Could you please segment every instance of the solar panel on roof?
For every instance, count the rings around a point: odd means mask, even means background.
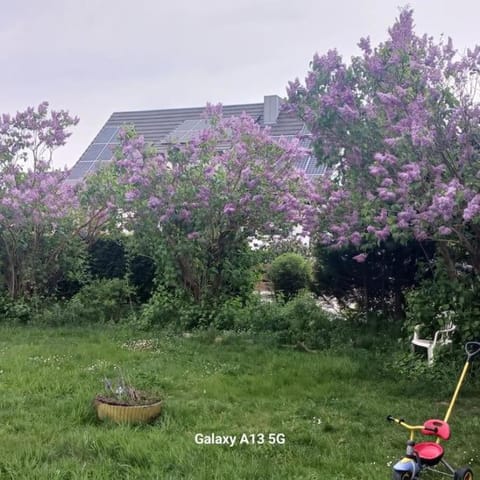
[[[105,147],[105,144],[97,144],[99,143],[90,145],[84,154],[81,159],[81,161],[95,161],[99,155]]]
[[[166,136],[162,143],[185,143],[191,140],[200,132],[208,127],[208,121],[204,119],[190,119],[184,121],[178,126],[173,130],[173,132]]]
[[[81,178],[87,174],[91,168],[92,164],[92,162],[77,162],[74,166],[70,172],[69,178],[74,179]]]
[[[309,162],[307,166],[305,171],[307,175],[322,175],[325,173],[326,169],[326,165],[321,165],[323,164],[317,165],[317,160],[313,157],[309,157]]]
[[[97,170],[102,162],[109,162],[114,156],[114,149],[119,143],[118,135],[119,127],[115,126],[104,126],[95,139],[94,143],[90,145],[82,156],[79,162],[70,170],[69,180],[75,180],[83,178],[86,174],[91,173]]]
[[[301,159],[296,161],[295,164],[296,168],[303,170],[305,170],[309,161],[309,157],[305,157]]]
[[[99,161],[108,161],[112,159],[114,155],[112,145],[106,145],[104,149],[101,151],[96,160]]]
[[[299,143],[302,148],[310,148],[311,146],[311,142],[310,138],[301,138]]]
[[[102,129],[99,133],[95,139],[95,143],[110,143],[117,134],[119,129],[118,127],[110,126],[106,126],[102,128]]]

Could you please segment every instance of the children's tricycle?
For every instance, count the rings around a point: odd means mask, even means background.
[[[421,473],[428,470],[441,474],[446,477],[456,480],[473,480],[473,472],[469,467],[453,468],[444,458],[444,449],[440,441],[450,439],[450,428],[448,421],[472,360],[480,354],[480,342],[467,342],[465,346],[467,358],[446,414],[444,420],[434,419],[429,419],[422,425],[410,425],[402,419],[397,419],[390,415],[386,419],[407,428],[410,433],[405,456],[393,466],[393,480],[416,480],[420,478]],[[417,430],[423,435],[436,437],[434,441],[423,441],[418,443],[414,442],[414,435]]]

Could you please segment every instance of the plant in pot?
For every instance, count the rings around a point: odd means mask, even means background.
[[[162,400],[160,395],[139,390],[135,388],[121,375],[117,381],[113,381],[107,378],[104,379],[105,392],[96,396],[94,400],[94,404],[99,420],[109,419],[117,423],[146,423],[152,421],[160,415],[162,408]]]

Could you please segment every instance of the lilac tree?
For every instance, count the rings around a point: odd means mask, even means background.
[[[110,164],[104,166],[92,174],[88,175],[83,182],[75,185],[75,193],[80,207],[75,210],[75,226],[73,233],[81,237],[84,242],[90,247],[103,235],[111,236],[122,235],[118,228],[122,221],[122,210],[117,203],[119,196],[126,190],[126,186],[120,185],[115,165]]]
[[[480,270],[480,175],[480,112],[477,87],[480,69],[480,47],[469,49],[463,56],[458,55],[451,40],[436,42],[427,35],[417,36],[414,31],[412,9],[403,9],[388,33],[389,39],[372,48],[369,38],[360,39],[359,46],[363,53],[346,64],[335,50],[314,57],[304,85],[297,79],[288,86],[289,105],[305,122],[312,134],[318,159],[330,165],[332,176],[321,183],[318,195],[322,242],[338,248],[348,245],[359,247],[357,262],[366,261],[360,246],[380,242],[390,237],[403,241],[413,237],[419,240],[434,239],[447,262],[452,268],[452,248],[459,247],[468,254],[468,261],[478,274]]]
[[[0,242],[1,268],[4,282],[10,296],[14,298],[39,292],[41,288],[55,280],[61,261],[70,262],[74,260],[65,255],[66,247],[73,248],[71,241],[72,213],[78,203],[72,188],[65,183],[67,172],[51,170],[52,152],[64,143],[70,134],[68,128],[77,124],[78,119],[70,116],[66,111],[48,111],[48,104],[44,101],[36,109],[30,108],[13,116],[5,114],[0,117]]]
[[[125,218],[130,214],[131,228],[138,230],[149,227],[148,241],[170,269],[169,279],[189,293],[196,302],[235,288],[235,277],[245,276],[245,270],[241,266],[249,237],[262,234],[288,234],[294,225],[301,225],[308,229],[312,224],[314,213],[310,204],[311,187],[304,174],[295,168],[295,162],[305,153],[296,142],[274,139],[249,116],[224,118],[220,107],[207,109],[207,127],[185,143],[172,146],[166,155],[147,146],[143,138],[128,129],[121,134],[122,144],[117,163],[123,184],[130,186],[124,196]]]

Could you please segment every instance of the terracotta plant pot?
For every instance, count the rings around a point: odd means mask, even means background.
[[[94,401],[94,403],[97,415],[100,420],[109,419],[117,423],[147,423],[152,421],[160,415],[162,407],[162,401],[159,401],[144,405],[130,405],[120,404],[103,397],[97,396]]]

